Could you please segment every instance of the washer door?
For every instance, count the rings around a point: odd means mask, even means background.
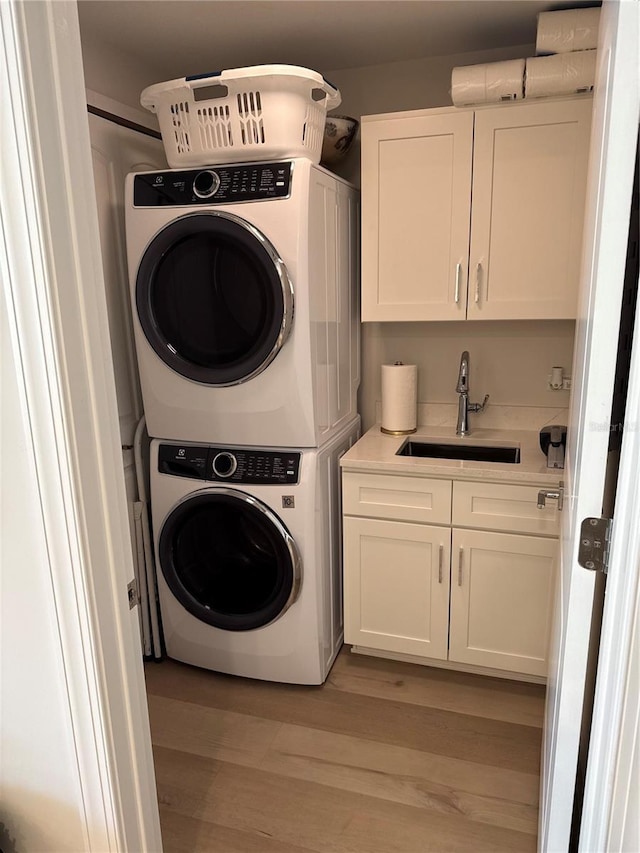
[[[166,518],[159,539],[159,556],[162,573],[174,596],[195,617],[218,628],[235,631],[243,631],[262,627],[282,616],[296,599],[300,588],[301,562],[295,543],[281,520],[265,505],[253,497],[237,490],[220,488],[196,493],[178,504]]]
[[[215,386],[233,385],[249,380],[264,370],[276,356],[290,332],[293,315],[293,289],[285,265],[269,241],[257,229],[238,217],[226,213],[210,212],[184,216],[168,225],[155,236],[144,253],[138,269],[136,284],[137,311],[144,334],[159,357],[174,371],[194,381]]]

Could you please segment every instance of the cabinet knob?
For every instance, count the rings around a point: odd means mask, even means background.
[[[559,512],[563,509],[564,491],[564,485],[562,481],[558,489],[543,489],[538,492],[537,505],[538,509],[541,509],[545,507],[547,499],[557,500],[557,508]]]
[[[459,552],[458,569],[458,586],[462,586],[463,564],[463,546],[460,546]]]
[[[438,582],[441,584],[443,580],[443,546],[442,543],[439,547],[439,563]]]

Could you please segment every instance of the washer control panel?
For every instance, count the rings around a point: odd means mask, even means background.
[[[191,206],[285,198],[289,196],[293,169],[293,162],[218,166],[186,171],[178,170],[139,174],[134,177],[134,207],[175,206]]]
[[[198,447],[189,445],[161,444],[158,451],[158,469],[160,473],[189,478],[249,485],[296,484],[299,480],[301,453],[297,451],[281,450],[262,450],[218,447],[212,446]]]

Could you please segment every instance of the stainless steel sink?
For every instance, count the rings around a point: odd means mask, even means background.
[[[520,463],[520,448],[516,446],[500,446],[429,442],[416,440],[407,440],[401,448],[397,451],[396,455],[433,458],[506,463]]]

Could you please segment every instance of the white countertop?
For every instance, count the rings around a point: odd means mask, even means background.
[[[382,433],[378,424],[367,431],[340,460],[342,470],[365,472],[380,472],[468,480],[482,480],[511,483],[527,483],[557,486],[564,473],[563,469],[547,469],[546,458],[539,447],[539,435],[537,431],[498,429],[474,429],[470,436],[463,438],[457,437],[451,427],[418,426],[417,431],[407,436],[392,436]],[[406,440],[433,441],[457,444],[519,446],[521,461],[517,463],[503,463],[402,456],[395,455]]]

